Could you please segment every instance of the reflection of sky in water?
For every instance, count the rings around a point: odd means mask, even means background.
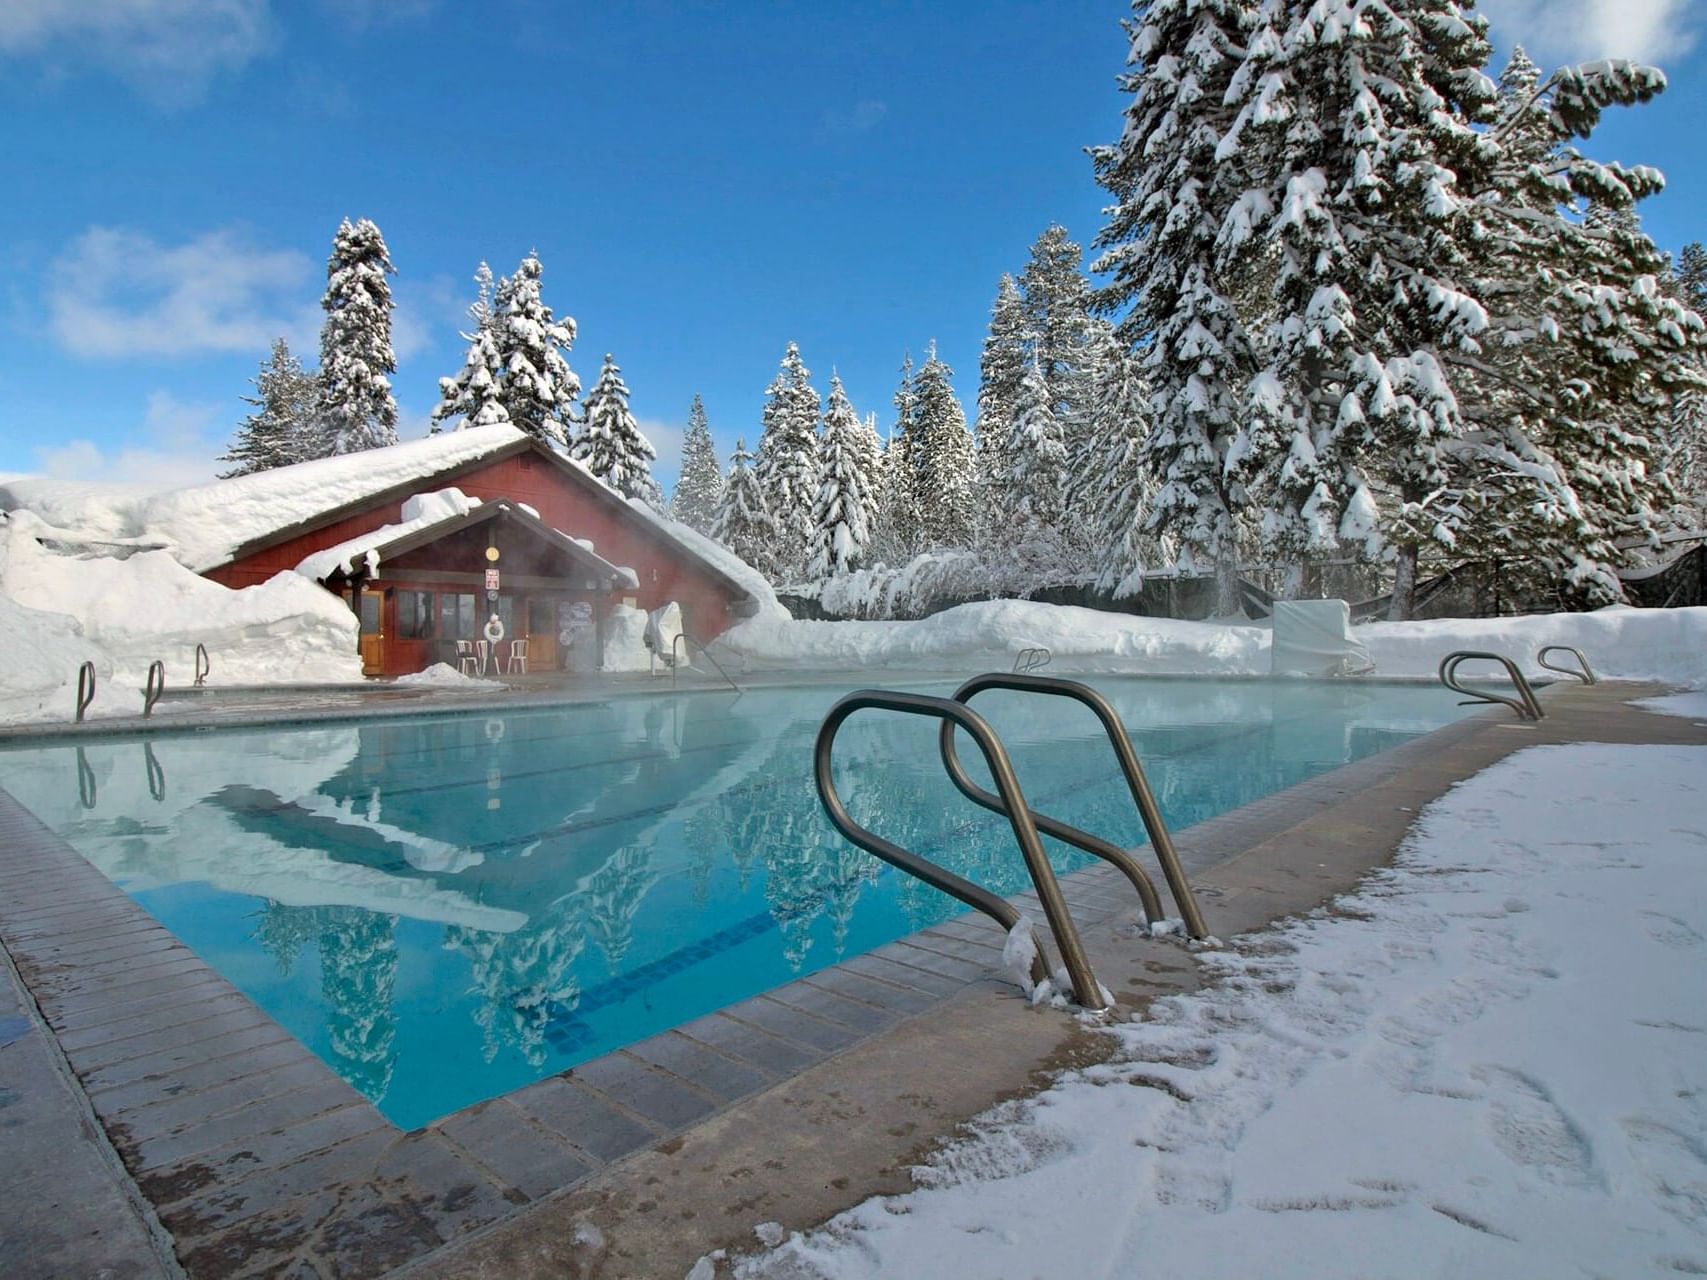
[[[199,733],[0,753],[0,782],[402,1126],[415,1126],[956,914],[959,905],[844,843],[823,818],[811,780],[812,738],[835,689],[631,698],[506,716],[380,721],[358,726]],[[1181,828],[1464,715],[1440,687],[1096,679],[1125,718],[1169,823]],[[934,722],[873,712],[856,715],[838,740],[838,783],[855,817],[879,832],[1005,894],[1025,887],[1025,871],[1003,823],[955,794],[936,757]],[[1029,801],[1041,810],[1128,844],[1143,834],[1106,742],[1087,710],[1052,699],[987,692],[976,703],[1007,742]],[[962,757],[987,784],[976,750],[963,742]]]

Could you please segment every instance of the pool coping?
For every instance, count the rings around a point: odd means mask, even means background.
[[[342,1275],[369,1275],[428,1257],[471,1234],[484,1233],[767,1090],[919,1017],[999,971],[999,942],[983,922],[957,917],[413,1131],[404,1132],[0,788],[0,939],[88,1101],[190,1275],[224,1275],[294,1260],[329,1263]],[[1184,830],[1178,840],[1192,872],[1223,862],[1274,832],[1431,756],[1442,747],[1500,724],[1505,710],[1492,708]],[[1096,929],[1133,910],[1104,867],[1090,867],[1062,879],[1082,929]]]

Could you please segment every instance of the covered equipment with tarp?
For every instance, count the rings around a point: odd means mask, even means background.
[[[1325,677],[1367,674],[1375,669],[1364,645],[1352,635],[1349,606],[1343,599],[1274,601],[1272,617],[1271,673],[1275,675],[1295,675]]]

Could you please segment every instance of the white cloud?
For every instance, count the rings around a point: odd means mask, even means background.
[[[1502,46],[1520,42],[1543,65],[1607,57],[1621,57],[1662,63],[1680,58],[1693,46],[1701,16],[1700,0],[1484,0],[1482,8],[1490,19],[1492,35]]]
[[[219,469],[217,458],[226,443],[219,433],[224,411],[219,404],[183,402],[167,391],[158,390],[149,394],[138,441],[106,448],[88,439],[74,439],[60,445],[38,446],[35,450],[39,473],[53,478],[130,485],[148,489],[168,489],[213,479]]]
[[[275,27],[267,0],[5,0],[0,5],[0,56],[39,58],[56,73],[76,64],[90,64],[110,70],[161,106],[182,106],[200,97],[215,74],[238,69],[274,46]]]
[[[52,267],[47,301],[53,334],[70,352],[84,357],[183,356],[214,352],[264,353],[276,337],[285,336],[302,355],[311,355],[320,317],[314,298],[315,264],[307,255],[293,250],[260,250],[233,230],[214,231],[182,245],[163,245],[144,235],[123,229],[95,227],[78,237]]]
[[[863,99],[848,107],[826,111],[821,117],[819,131],[821,138],[843,138],[861,135],[875,128],[887,114],[887,102],[875,99]]]
[[[637,419],[637,425],[642,433],[657,451],[657,460],[652,464],[655,471],[672,474],[679,470],[685,430],[683,426],[652,420]]]

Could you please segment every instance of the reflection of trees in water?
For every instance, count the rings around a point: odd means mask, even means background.
[[[375,1102],[386,1094],[395,1067],[397,1022],[394,1005],[398,952],[394,933],[398,917],[345,906],[295,907],[268,900],[259,914],[251,936],[274,960],[282,974],[289,974],[309,940],[316,942],[332,1062],[339,1075]]]
[[[633,939],[634,918],[645,895],[658,878],[651,870],[652,851],[638,846],[629,846],[618,850],[586,883],[575,899],[586,921],[587,932],[604,953],[610,970],[617,971]]]
[[[451,926],[446,929],[444,947],[461,951],[469,960],[473,991],[480,997],[473,1016],[483,1033],[483,1057],[492,1062],[501,1048],[512,1048],[532,1066],[542,1065],[546,1057],[545,1031],[556,1008],[575,1008],[581,989],[572,968],[587,943],[582,920],[573,898],[555,902],[549,911],[513,932],[501,933]]]

